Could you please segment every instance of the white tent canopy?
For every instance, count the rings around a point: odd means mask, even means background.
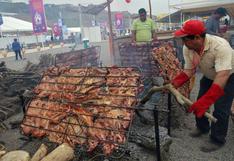
[[[30,22],[19,19],[12,17],[8,16],[4,16],[2,17],[3,19],[3,24],[1,26],[1,32],[17,32],[15,31],[22,32],[28,32],[33,31],[32,23]],[[48,29],[50,29],[49,27]]]
[[[227,9],[230,16],[233,17],[234,17],[234,1],[232,0],[202,0],[200,1],[192,2],[177,4],[169,6],[172,8],[179,9],[181,12],[186,13],[198,13],[205,12],[210,12],[210,13],[219,7],[223,7]]]
[[[81,32],[81,28],[79,27],[68,27],[67,30],[68,28],[68,32],[72,32],[76,33],[79,32],[80,33]]]

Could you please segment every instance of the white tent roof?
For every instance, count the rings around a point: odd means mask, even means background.
[[[183,13],[187,12],[191,13],[198,12],[196,13],[207,11],[213,11],[217,8],[219,7],[223,7],[227,9],[229,14],[230,15],[234,17],[234,1],[232,0],[200,0],[202,1],[191,2],[178,4],[172,5],[170,7],[181,10]]]
[[[1,25],[1,31],[4,32],[13,32],[17,31],[21,32],[30,31],[32,32],[33,30],[32,23],[30,22],[19,19],[12,17],[7,16],[3,16],[3,25]],[[49,27],[48,29],[50,29]]]
[[[69,32],[81,32],[81,28],[79,27],[69,27],[67,28]]]
[[[22,31],[33,31],[32,24],[33,23],[29,22],[19,19],[12,17],[7,16],[3,16],[3,25],[1,25],[1,28],[2,32],[7,32]]]

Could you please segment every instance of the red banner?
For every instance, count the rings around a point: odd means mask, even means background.
[[[60,36],[61,34],[61,29],[58,24],[59,23],[55,23],[53,26],[53,28],[52,28],[54,36]]]
[[[123,14],[121,13],[116,13],[115,16],[115,25],[116,29],[123,29]]]
[[[45,14],[43,0],[29,0],[29,5],[31,13],[33,28],[34,34],[40,34],[46,32],[47,32],[47,26]]]

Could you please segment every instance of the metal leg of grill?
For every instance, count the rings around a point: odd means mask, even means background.
[[[155,135],[156,147],[157,161],[161,161],[160,145],[160,139],[159,130],[158,115],[158,111],[156,106],[155,105],[154,114],[155,128]]]
[[[171,95],[169,92],[168,97],[168,122],[167,123],[168,135],[171,136],[171,127],[170,129],[171,125]]]
[[[171,95],[169,92],[168,97],[168,110],[164,111],[166,110],[159,110],[157,109],[157,105],[155,105],[154,109],[153,113],[154,111],[154,115],[155,129],[155,135],[156,147],[157,161],[161,161],[161,157],[160,142],[160,138],[159,121],[159,112],[167,112],[168,115],[167,120],[168,121],[167,124],[168,135],[170,136],[171,134],[171,127],[170,129],[171,125]]]

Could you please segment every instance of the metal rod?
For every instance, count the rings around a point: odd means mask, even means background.
[[[98,115],[98,119],[110,119],[124,121],[132,121],[129,119],[125,119],[116,117],[116,118],[111,117],[99,116]],[[43,110],[47,111],[56,112],[63,112],[68,114],[71,112],[67,112],[60,110],[52,110],[39,107],[28,106],[31,108]],[[39,118],[49,120],[53,121],[51,120],[53,119],[37,116],[35,116],[28,114],[26,116]],[[79,113],[79,115],[84,116],[94,117],[94,115],[91,115]],[[76,125],[78,124],[70,123]],[[87,127],[91,127],[93,126],[89,126]],[[66,123],[68,122],[63,122]],[[87,126],[86,124],[85,126]],[[103,129],[102,127],[101,129]]]
[[[109,44],[110,50],[111,64],[115,63],[114,62],[114,54],[115,56],[114,50],[113,35],[112,25],[111,12],[111,8],[110,4],[114,1],[112,0],[107,0],[108,14],[109,28],[110,32],[109,33]]]
[[[41,83],[56,85],[59,84],[64,85],[68,85],[83,86],[87,86],[102,87],[100,86],[104,83],[101,83],[105,81],[102,80],[98,82],[94,82],[93,84],[80,84],[77,80],[77,83],[72,83],[56,82],[50,82],[42,80]],[[137,87],[139,86],[127,85],[120,85],[122,84],[115,85],[117,84],[111,85],[112,84],[106,86],[109,87],[125,87],[132,88]],[[29,78],[25,77],[14,77],[15,79],[19,78],[26,79],[30,79],[30,76]],[[54,81],[56,81],[55,79]]]
[[[140,76],[133,76],[135,75],[131,76],[120,76],[122,75],[119,76],[115,75],[117,76],[113,75],[89,75],[85,77],[106,77],[121,78],[127,78],[138,77]],[[59,76],[66,77],[84,77],[84,75],[74,75],[62,74]],[[44,75],[46,76],[55,77],[58,75],[47,74],[49,75]]]
[[[72,92],[68,90],[61,91],[63,90],[59,91],[53,90],[44,90],[39,88],[39,90],[41,90],[47,92],[63,93],[67,93],[80,94],[82,96],[86,96],[84,95],[88,96],[87,95],[86,93],[75,92],[77,91],[73,92]],[[116,95],[110,94],[100,94],[100,93],[97,95],[101,96],[110,97],[108,96],[113,97],[117,97],[132,98],[137,98],[134,96],[129,96],[131,95],[127,96],[126,95],[122,95],[114,94]],[[43,98],[42,96],[41,98]]]
[[[171,93],[168,93],[168,121],[167,125],[168,133],[169,137],[171,134]]]
[[[46,131],[55,133],[64,135],[69,136],[78,137],[83,139],[96,140],[98,140],[95,138],[89,137],[85,137],[80,135],[68,134],[65,132],[59,131],[55,131],[50,129],[46,129],[44,128],[38,127],[31,125],[22,123],[22,125],[30,127],[36,129],[38,129]],[[107,140],[102,139],[98,139],[100,141],[104,142],[117,144],[120,145],[125,145],[125,143],[114,142],[116,141],[105,139]]]
[[[80,106],[79,108],[88,108],[84,106],[91,106],[89,105],[96,106],[108,107],[120,109],[123,108],[127,110],[142,110],[153,111],[153,109],[144,107],[142,108],[136,107],[133,106],[136,106],[137,105],[132,105],[133,107],[129,107],[125,106],[116,106],[112,105],[100,104],[94,104],[84,103],[78,104],[74,102],[68,102],[70,101],[64,102],[64,100],[59,100],[61,101],[55,100],[49,100],[49,102],[53,102],[65,105],[71,105],[71,104],[77,107]],[[42,97],[38,97],[36,96],[32,98],[35,99],[37,98],[41,100],[41,98],[43,102],[44,101]],[[26,106],[29,107],[29,106],[33,108],[41,108],[39,107],[35,107],[31,106],[30,106],[30,103],[29,101],[29,104]],[[168,110],[159,110],[163,112],[168,112]],[[55,111],[58,112],[60,111]]]
[[[157,161],[161,161],[160,144],[160,134],[158,133],[160,133],[159,129],[158,118],[158,111],[156,105],[155,106],[154,110],[154,114],[155,128],[155,134],[156,148]]]

